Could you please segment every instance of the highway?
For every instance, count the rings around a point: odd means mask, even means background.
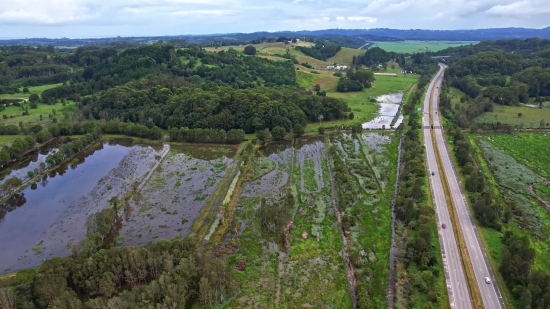
[[[470,213],[469,208],[463,193],[446,144],[438,110],[439,87],[443,78],[443,72],[446,66],[440,63],[440,70],[429,86],[427,94],[425,98],[423,112],[423,133],[426,146],[426,154],[433,197],[443,258],[451,308],[472,308],[460,255],[457,247],[452,225],[449,214],[450,210],[446,202],[443,187],[443,181],[447,182],[453,204],[456,210],[464,239],[475,276],[475,279],[482,297],[484,308],[489,309],[505,309],[501,295],[481,243],[475,224]],[[437,166],[436,154],[434,150],[438,151],[442,166]],[[432,99],[432,115],[433,123],[430,123],[430,99]],[[436,141],[432,140],[430,125],[432,125]],[[490,277],[491,283],[487,284],[483,278]],[[441,224],[446,223],[446,229],[442,229]],[[436,87],[431,97],[433,87]],[[431,172],[436,173],[432,177]]]
[[[436,212],[436,219],[438,227],[438,233],[445,275],[451,308],[472,308],[467,284],[461,259],[450,218],[449,210],[447,206],[443,186],[437,164],[436,156],[430,128],[430,119],[429,115],[430,103],[430,96],[432,89],[441,83],[444,67],[442,66],[439,72],[429,85],[424,101],[422,122],[423,134],[426,151],[427,166],[433,202]],[[442,224],[446,224],[446,229],[442,229]],[[431,175],[433,171],[435,175]]]

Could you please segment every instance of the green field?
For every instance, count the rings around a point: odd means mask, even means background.
[[[0,147],[6,146],[5,145],[10,143],[14,140],[18,138],[19,138],[23,137],[19,135],[0,135]]]
[[[550,122],[550,108],[538,108],[523,106],[503,106],[494,104],[494,112],[487,112],[479,116],[474,120],[478,123],[493,123],[500,122],[504,124],[514,125],[525,128],[539,128],[541,120],[546,124]],[[517,114],[522,113],[521,117]]]
[[[499,184],[506,185],[498,187],[501,194],[510,198],[516,202],[516,207],[522,209],[522,215],[516,218],[517,224],[508,224],[508,228],[516,230],[523,234],[530,236],[531,245],[536,251],[534,263],[534,269],[548,269],[550,265],[550,248],[548,231],[550,230],[550,213],[541,207],[535,199],[526,192],[528,184],[541,182],[550,177],[550,160],[547,154],[547,150],[550,143],[550,138],[543,134],[529,133],[519,133],[514,135],[493,134],[488,138],[480,138],[497,148],[499,152],[492,151],[487,154],[488,147],[483,147],[485,160],[489,164]],[[535,184],[535,192],[540,193],[542,198],[547,198],[547,187]],[[514,159],[515,164],[507,163],[499,163],[505,155]],[[518,187],[520,183],[524,183],[522,187]],[[514,181],[518,185],[512,185]],[[513,188],[513,191],[507,188]]]
[[[46,125],[53,123],[53,120],[48,117],[51,113],[60,123],[66,116],[71,117],[75,107],[74,101],[67,101],[66,107],[59,103],[53,105],[49,105],[41,103],[38,103],[38,107],[35,109],[28,108],[29,115],[22,115],[23,111],[23,108],[30,107],[28,102],[21,104],[21,107],[13,106],[7,106],[4,111],[0,111],[0,116],[3,124],[8,125],[10,124],[19,125],[20,120],[24,126],[32,124],[33,125],[37,124]],[[8,119],[3,119],[3,115],[7,115]],[[53,110],[57,111],[55,117],[53,114]],[[42,120],[40,120],[40,115],[42,115]]]
[[[327,62],[350,66],[352,63],[353,56],[360,56],[364,55],[366,51],[357,49],[347,48],[343,47],[335,56],[328,59],[327,58]]]
[[[548,149],[550,145],[550,138],[547,134],[527,133],[518,133],[514,135],[491,135],[491,143],[512,157],[517,161],[525,165],[541,176],[550,179],[550,156],[548,156]]]
[[[307,126],[307,131],[316,131],[321,126],[325,127],[344,126],[359,124],[370,120],[374,118],[379,108],[378,105],[371,103],[369,99],[380,95],[408,91],[412,86],[418,80],[419,76],[415,75],[409,75],[406,77],[376,76],[376,80],[372,87],[359,92],[349,92],[345,93],[337,92],[333,89],[327,92],[327,96],[342,99],[346,101],[351,110],[354,114],[354,120],[342,120],[319,123],[312,123]],[[336,83],[338,78],[333,77]]]
[[[374,44],[370,47],[379,47],[389,52],[407,53],[424,52],[429,51],[433,52],[441,50],[452,47],[474,44],[479,43],[476,41],[398,41],[396,42],[371,42]]]
[[[24,99],[28,98],[31,94],[37,94],[39,95],[45,90],[57,87],[62,85],[62,83],[57,83],[59,84],[54,84],[44,85],[40,86],[28,87],[29,92],[27,93],[22,93],[23,87],[20,87],[20,89],[21,93],[9,94],[0,94],[0,99],[9,99],[20,98]]]

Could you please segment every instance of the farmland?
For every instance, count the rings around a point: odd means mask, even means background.
[[[550,230],[550,214],[534,196],[533,193],[538,195],[544,202],[549,203],[549,199],[547,182],[550,169],[550,162],[545,154],[549,140],[545,135],[533,133],[519,133],[513,136],[493,134],[489,136],[478,136],[472,139],[476,141],[483,153],[482,157],[492,175],[489,179],[494,177],[494,181],[488,181],[497,194],[514,203],[512,211],[515,219],[512,224],[508,224],[507,228],[529,237],[531,246],[536,250],[533,268],[538,269],[547,269],[550,265],[550,251],[548,231]],[[490,228],[483,228],[484,238],[491,248],[491,254],[496,264],[500,264],[502,251],[496,249],[502,246],[502,234]],[[530,190],[532,184],[534,190]]]
[[[15,99],[20,98],[24,99],[29,97],[32,94],[37,94],[39,95],[45,90],[57,87],[62,85],[62,83],[57,83],[59,84],[51,84],[39,86],[34,86],[28,87],[29,92],[28,93],[24,93],[22,92],[23,87],[22,87],[18,90],[22,91],[19,93],[11,94],[0,94],[0,99]]]
[[[365,54],[365,50],[354,49],[350,48],[343,47],[335,56],[328,59],[327,58],[327,62],[331,63],[337,63],[337,64],[350,66],[352,63],[353,56],[360,57],[364,55]]]
[[[319,307],[328,306],[340,308],[352,307],[344,253],[346,251],[356,268],[355,275],[358,282],[370,282],[372,290],[358,291],[359,297],[368,297],[371,302],[380,305],[384,303],[389,270],[388,259],[391,232],[390,228],[391,212],[392,184],[395,180],[395,162],[397,154],[397,139],[392,135],[367,134],[355,136],[345,134],[279,144],[271,144],[261,148],[256,159],[254,178],[246,184],[238,200],[230,231],[224,242],[223,249],[237,252],[229,259],[239,270],[236,275],[241,285],[242,295],[232,302],[232,308],[259,308],[277,306],[285,308],[308,306]],[[352,171],[353,186],[362,197],[351,208],[345,208],[340,202],[334,201],[336,187],[332,182],[334,163],[331,153],[337,154]],[[280,207],[279,215],[290,219],[292,224],[262,221],[264,206]],[[350,244],[349,251],[343,241],[341,223]],[[339,211],[344,219],[339,223]]]
[[[7,116],[8,118],[2,120],[4,124],[8,125],[10,124],[19,125],[19,123],[23,121],[23,125],[37,125],[35,124],[46,125],[52,123],[54,117],[58,120],[71,118],[76,107],[73,101],[68,101],[64,107],[60,102],[54,105],[50,105],[39,103],[38,104],[36,109],[29,108],[29,102],[22,103],[21,106],[7,106],[4,111],[0,111],[0,117]],[[23,111],[27,110],[28,107],[28,115],[23,115]]]
[[[506,106],[494,105],[494,111],[483,113],[474,120],[478,123],[494,123],[498,122],[515,126],[526,129],[533,128],[540,128],[541,120],[546,128],[546,123],[550,123],[550,108],[544,107],[541,109],[537,107],[519,106]]]
[[[406,53],[424,52],[429,51],[433,52],[441,50],[452,47],[474,44],[479,42],[475,41],[413,41],[398,41],[394,42],[371,42],[374,44],[370,47],[379,47],[389,52]]]

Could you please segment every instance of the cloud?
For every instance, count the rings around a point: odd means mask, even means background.
[[[417,28],[431,29],[482,28],[511,26],[544,28],[550,24],[550,6],[547,0],[272,0],[268,1],[246,0],[1,0],[0,13],[0,28],[10,36],[25,37],[47,36],[52,37],[95,37],[123,35],[134,36],[192,34],[294,30],[311,30],[333,28],[353,28],[382,27],[406,29]]]
[[[377,18],[365,16],[350,16],[346,18],[350,21],[358,22],[365,21],[369,23],[375,23],[377,20]]]
[[[545,0],[543,1],[529,0],[528,0],[514,2],[506,5],[495,5],[485,12],[491,15],[510,16],[521,16],[539,14],[546,14],[550,13],[550,4]]]

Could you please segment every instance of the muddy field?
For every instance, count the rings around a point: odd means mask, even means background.
[[[293,144],[286,143],[270,145],[261,149],[251,181],[247,183],[238,201],[231,232],[226,239],[226,248],[238,249],[231,258],[236,267],[243,269],[235,275],[240,279],[242,295],[233,302],[232,306],[238,308],[263,308],[267,307],[292,308],[296,307],[315,308],[348,308],[352,306],[344,249],[343,236],[334,208],[330,161],[327,147],[338,147],[343,158],[353,159],[368,167],[369,160],[376,164],[377,174],[388,173],[389,165],[386,147],[395,141],[390,136],[371,133],[361,136],[341,135],[302,140]],[[378,189],[365,189],[362,194],[362,204],[356,207],[368,207],[360,218],[373,226],[362,225],[349,236],[357,250],[362,253],[367,264],[372,264],[371,269],[378,267],[387,267],[388,261],[383,260],[387,255],[381,254],[377,256],[379,250],[389,250],[391,219],[382,230],[382,219],[391,212],[389,208],[382,211],[376,207],[382,207],[377,177],[371,176]],[[295,205],[287,234],[287,245],[281,245],[260,223],[258,216],[261,201],[264,197],[268,203],[279,203],[289,191],[295,198]],[[369,236],[369,229],[380,229],[384,232],[390,231],[383,240],[388,243],[377,250],[374,245],[380,232],[372,232],[366,241],[358,236],[360,231]],[[380,281],[388,279],[383,273]],[[380,181],[383,187],[386,182]]]
[[[141,245],[156,239],[170,239],[176,236],[184,236],[190,234],[193,221],[199,216],[201,209],[213,193],[227,170],[234,167],[234,161],[224,156],[217,159],[209,160],[197,159],[190,155],[172,150],[154,172],[149,180],[132,201],[132,212],[125,220],[118,239],[118,244]]]

